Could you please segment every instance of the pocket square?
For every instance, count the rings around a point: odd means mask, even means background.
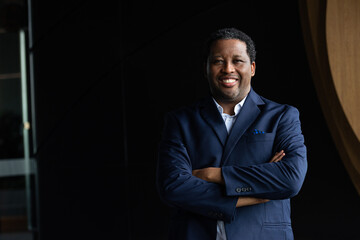
[[[260,130],[254,129],[253,134],[254,135],[261,134],[265,134],[265,132]]]

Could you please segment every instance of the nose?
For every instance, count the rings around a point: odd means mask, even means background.
[[[225,73],[233,73],[235,70],[234,65],[230,62],[225,62],[227,63],[223,65],[222,71]]]

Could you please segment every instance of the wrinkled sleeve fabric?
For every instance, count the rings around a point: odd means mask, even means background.
[[[229,196],[251,196],[273,200],[290,198],[296,195],[300,190],[304,180],[307,170],[307,165],[306,148],[304,144],[304,138],[302,134],[298,110],[292,106],[287,106],[279,121],[274,142],[274,149],[278,152],[283,149],[286,155],[281,161],[272,163],[265,163],[246,167],[226,166],[222,167],[222,172],[225,182],[226,194]]]
[[[192,166],[186,146],[184,144],[181,124],[174,113],[168,113],[165,118],[165,123],[162,138],[159,145],[157,172],[157,186],[159,194],[163,201],[171,206],[194,213],[198,214],[219,220],[228,221],[233,220],[236,207],[237,197],[226,196],[223,187],[217,184],[207,182],[192,175]]]

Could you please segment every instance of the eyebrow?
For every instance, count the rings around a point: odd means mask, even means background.
[[[218,57],[223,57],[220,55],[210,55],[209,57],[215,58]],[[235,55],[232,57],[240,57],[240,58],[244,56],[240,55]]]

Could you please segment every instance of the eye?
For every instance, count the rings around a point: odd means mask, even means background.
[[[224,61],[220,59],[214,59],[212,62],[212,64],[223,64]]]
[[[233,62],[236,63],[243,63],[244,61],[240,59],[234,59]]]

